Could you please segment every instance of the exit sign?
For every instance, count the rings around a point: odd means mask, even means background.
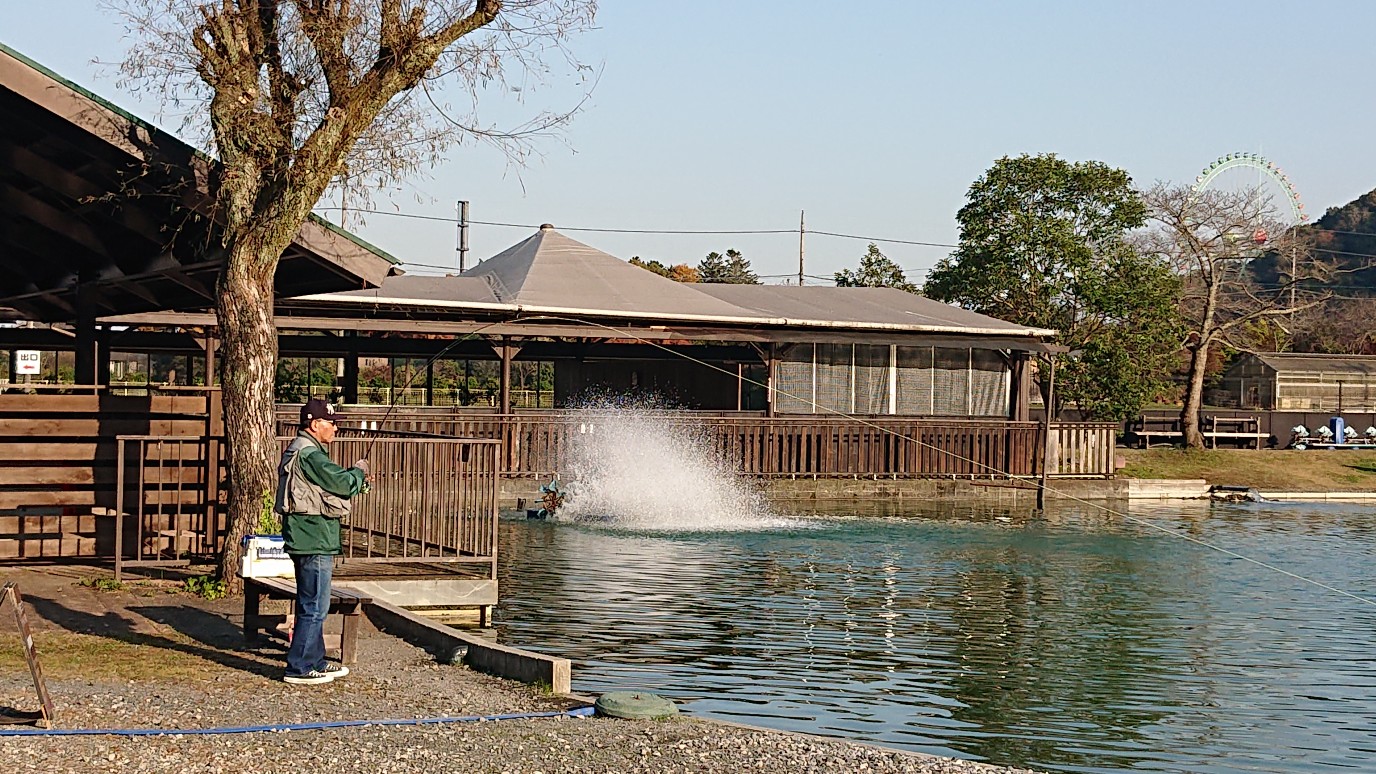
[[[15,352],[15,373],[19,375],[37,375],[41,373],[41,352],[37,351],[19,350]]]

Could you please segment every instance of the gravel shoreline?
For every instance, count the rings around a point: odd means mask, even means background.
[[[938,774],[1025,774],[1029,770],[985,765],[809,736],[681,717],[665,721],[630,721],[599,718],[548,718],[417,726],[379,726],[226,735],[0,737],[0,761],[7,774],[18,772],[333,772],[601,772],[912,772]],[[535,688],[436,662],[427,652],[386,636],[372,632],[359,641],[359,661],[351,675],[327,686],[288,686],[280,681],[281,650],[276,646],[234,651],[236,667],[207,660],[204,679],[149,680],[65,679],[47,681],[58,710],[58,728],[151,728],[180,729],[560,711],[583,703],[574,699],[543,694]],[[34,709],[33,689],[26,672],[0,674],[0,706]]]

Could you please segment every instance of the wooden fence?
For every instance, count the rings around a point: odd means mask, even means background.
[[[758,477],[994,478],[1038,476],[1041,472],[1045,435],[1040,423],[996,420],[899,417],[852,418],[766,417],[750,414],[660,412],[656,417],[664,423],[685,425],[707,436],[711,445],[743,475]],[[402,433],[500,440],[503,474],[510,476],[545,476],[566,473],[572,451],[580,436],[617,419],[614,414],[593,411],[524,413],[501,415],[438,411],[370,410],[359,408],[348,411],[343,426],[345,434]],[[1054,423],[1050,475],[1054,477],[1109,477],[1112,473],[1116,426],[1110,423]],[[279,414],[279,428],[292,427],[292,412],[284,410]]]
[[[123,434],[191,436],[199,438],[207,432],[206,396],[114,396],[97,391],[93,394],[0,394],[0,559],[47,559],[114,555],[116,539],[115,520],[119,476],[123,470],[117,438]]]
[[[226,531],[224,447],[206,396],[112,396],[99,391],[88,395],[0,394],[0,560],[115,559],[117,574],[126,567],[187,564],[190,559],[209,559],[221,549]],[[372,492],[357,499],[345,546],[349,561],[365,563],[411,561],[465,563],[495,578],[497,490],[500,445],[496,440],[410,439],[340,440],[330,449],[334,459],[351,461],[367,452],[375,459],[378,481]]]

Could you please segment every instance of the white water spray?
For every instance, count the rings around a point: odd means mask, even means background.
[[[567,499],[556,515],[560,520],[602,522],[619,528],[653,531],[730,531],[776,529],[800,525],[798,520],[782,517],[771,509],[764,496],[739,477],[731,463],[713,446],[702,421],[685,414],[653,409],[603,406],[594,407],[574,429]]]

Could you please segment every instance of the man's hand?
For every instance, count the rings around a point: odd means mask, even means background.
[[[371,477],[371,473],[369,461],[366,459],[359,459],[354,463],[354,467],[360,470],[364,473],[366,479]]]

